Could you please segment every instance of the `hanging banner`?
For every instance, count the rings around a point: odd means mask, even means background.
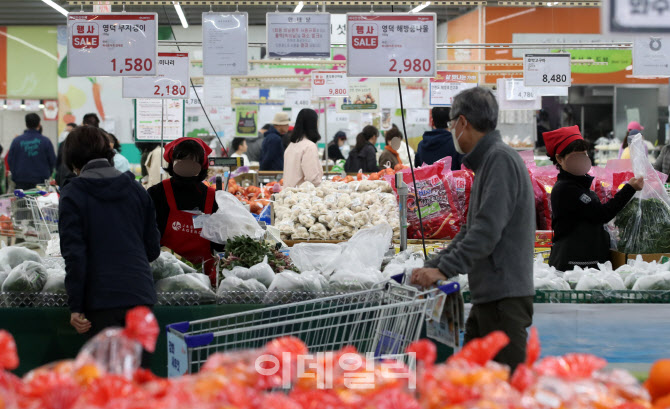
[[[670,33],[670,3],[666,0],[604,0],[601,6],[601,31],[604,33],[623,33],[627,34],[634,33],[657,34],[665,34]]]
[[[6,102],[6,109],[9,110],[21,110],[22,100],[18,99],[7,99]]]
[[[505,79],[505,98],[510,101],[521,101],[534,100],[538,97],[535,89],[531,87],[525,85],[523,80],[519,79]]]
[[[309,108],[311,105],[311,89],[286,89],[285,91],[284,106],[294,109],[300,110],[304,108]]]
[[[267,38],[267,46],[268,56],[272,58],[293,57],[330,58],[330,13],[281,13],[273,12],[266,14]]]
[[[44,107],[43,111],[44,119],[47,120],[56,120],[58,116],[58,104],[56,100],[46,100],[48,101],[44,101]]]
[[[24,101],[24,110],[32,112],[36,112],[41,110],[40,105],[40,100],[32,99],[27,99],[25,100]]]
[[[541,97],[535,94],[533,88],[525,88],[523,85],[523,79],[509,79],[499,78],[497,81],[497,88],[496,95],[499,106],[499,110],[537,110],[541,109]],[[512,92],[518,98],[519,92],[524,99],[508,99],[508,97],[512,96],[508,90],[508,86],[513,90]],[[533,94],[534,98],[529,100],[530,96],[528,93]]]
[[[352,77],[434,77],[436,69],[436,23],[437,19],[435,13],[365,13],[363,14],[347,14],[347,74]]]
[[[670,76],[670,36],[649,36],[645,37],[635,37],[633,45],[633,76]]]
[[[476,72],[462,71],[438,71],[436,77],[430,79],[430,105],[435,106],[451,106],[454,97],[464,90],[477,87],[479,80],[479,74]]]
[[[190,77],[189,72],[190,66],[189,53],[158,53],[157,64],[157,75],[153,77],[127,77],[123,78],[123,85],[122,94],[123,98],[154,98],[177,99],[188,99],[190,96]]]
[[[202,14],[203,46],[203,75],[246,75],[248,71],[248,60],[247,56],[248,46],[248,13],[216,13],[208,12]]]
[[[312,97],[344,97],[348,95],[348,79],[345,72],[341,71],[311,71],[311,83]]]
[[[235,107],[236,113],[236,136],[241,137],[256,137],[258,130],[258,105],[238,105]]]
[[[207,106],[215,106],[220,107],[224,106],[231,107],[231,78],[228,76],[204,76],[204,87],[208,90],[203,102]]]
[[[156,76],[158,18],[156,13],[72,13],[68,14],[67,70],[68,76]]]
[[[379,84],[376,82],[365,81],[367,82],[359,82],[350,80],[348,91],[348,97],[345,97],[342,102],[338,102],[337,107],[338,112],[349,112],[353,111],[366,112],[379,112],[380,108],[379,103]]]
[[[184,101],[180,99],[163,100],[157,99],[136,99],[134,104],[135,118],[134,129],[135,127],[135,141],[142,141],[161,142],[161,140],[170,141],[184,137],[185,107]],[[161,118],[163,119],[161,128]]]
[[[331,44],[346,44],[347,38],[346,34],[347,32],[347,14],[331,14],[330,33],[330,38]]]
[[[539,87],[546,86],[565,86],[569,87],[571,84],[571,57],[569,53],[553,54],[528,54],[524,55],[524,85],[529,86]]]

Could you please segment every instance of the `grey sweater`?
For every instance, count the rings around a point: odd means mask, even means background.
[[[504,143],[498,131],[493,131],[482,138],[471,152],[465,156],[463,163],[475,173],[471,194],[467,222],[446,250],[442,251],[437,257],[427,262],[426,267],[437,268],[449,278],[459,274],[468,274],[472,303],[481,304],[511,297],[531,296],[535,294],[533,280],[533,256],[535,225],[534,193],[528,172],[520,155]]]

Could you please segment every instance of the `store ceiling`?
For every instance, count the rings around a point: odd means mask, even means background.
[[[23,25],[57,25],[66,23],[65,17],[51,7],[40,0],[0,0],[0,26]],[[167,26],[168,20],[174,25],[179,25],[179,19],[173,6],[147,6],[127,5],[125,9],[129,12],[156,12],[159,16],[159,23]],[[473,9],[473,6],[430,6],[423,11],[430,12],[435,12],[441,21],[450,20]],[[265,13],[275,11],[275,6],[244,6],[244,1],[240,1],[240,10],[248,12],[251,25],[265,25]],[[182,6],[189,25],[201,25],[201,14],[209,10],[209,6]],[[333,14],[351,12],[366,12],[370,11],[370,6],[328,6],[327,11]],[[68,1],[60,0],[54,0],[68,11],[79,11],[82,7],[68,5]],[[394,6],[394,11],[408,11],[414,6],[410,6],[405,2],[398,2],[402,5]],[[214,6],[214,11],[235,11],[235,6]],[[375,6],[374,11],[379,12],[391,12],[391,6]],[[293,10],[293,6],[280,6],[280,11],[289,12]],[[302,11],[313,11],[314,6],[305,6]],[[113,6],[113,11],[121,11],[121,6]],[[85,6],[84,11],[92,11],[92,6]]]

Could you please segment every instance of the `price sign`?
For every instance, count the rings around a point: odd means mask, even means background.
[[[571,58],[569,53],[565,54],[528,54],[524,55],[524,84],[527,86],[571,86]]]
[[[536,91],[532,88],[524,85],[523,80],[519,79],[506,79],[505,81],[506,99],[512,101],[526,101],[535,100],[537,97]]]
[[[601,25],[603,33],[638,33],[657,34],[670,33],[670,0],[606,0],[602,2],[601,11]]]
[[[157,51],[157,33],[158,19],[156,13],[127,13],[68,13],[67,66],[68,76],[155,76],[157,69],[156,65]]]
[[[367,13],[363,14],[347,14],[347,74],[351,77],[434,77],[436,69],[435,63],[436,57],[436,15],[432,13]]]
[[[122,94],[124,98],[147,98],[188,99],[190,94],[190,78],[189,74],[190,62],[188,53],[158,53],[157,66],[157,75],[153,77],[129,77],[123,78],[123,87]]]
[[[670,76],[670,36],[646,36],[644,37],[638,37],[634,39],[633,48],[633,76]]]
[[[147,141],[160,142],[162,138],[165,141],[171,141],[183,137],[184,133],[185,105],[184,100],[178,99],[163,100],[157,99],[135,99],[135,141]]]
[[[312,85],[312,97],[344,97],[348,95],[348,85],[349,87],[348,79],[345,72],[341,71],[312,71],[311,73]]]
[[[178,377],[184,375],[188,370],[188,361],[187,346],[184,339],[174,334],[170,331],[167,332],[168,354],[167,352],[168,360],[168,377]]]
[[[453,98],[461,92],[467,89],[477,87],[479,79],[479,74],[475,72],[438,71],[436,77],[430,79],[430,105],[443,105],[450,106],[453,102]]]
[[[204,99],[204,104],[207,106],[231,106],[231,78],[224,76],[206,76],[204,79],[204,88],[208,89]]]
[[[25,108],[23,108],[27,111],[31,111],[33,112],[40,111],[40,100],[37,100],[31,99],[29,100],[24,100],[24,104]]]
[[[317,58],[330,57],[330,13],[277,13],[266,13],[268,57],[308,57]]]
[[[202,21],[203,37],[203,75],[246,75],[248,71],[247,53],[248,45],[248,13],[203,13]]]
[[[294,110],[298,111],[303,108],[309,108],[311,104],[311,89],[287,89],[285,92],[285,99],[284,106],[290,107]]]
[[[6,102],[6,109],[11,110],[21,110],[22,100],[18,99],[7,99]]]

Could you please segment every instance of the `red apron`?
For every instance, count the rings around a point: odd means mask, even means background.
[[[216,285],[216,261],[212,254],[209,240],[200,237],[201,229],[196,229],[193,224],[194,214],[184,211],[180,211],[177,207],[170,179],[162,181],[170,211],[164,233],[161,239],[161,245],[169,248],[193,264],[203,264],[204,271],[210,278],[212,285]],[[215,197],[215,189],[208,188],[204,212],[206,214],[211,214]]]

